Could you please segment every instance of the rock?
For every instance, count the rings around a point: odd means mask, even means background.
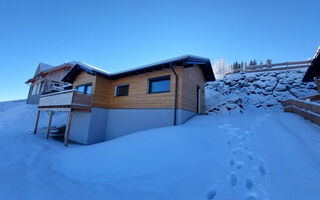
[[[315,82],[305,83],[301,81],[306,70],[288,70],[286,71],[280,71],[257,73],[241,73],[228,76],[226,78],[213,82],[207,83],[206,88],[206,95],[211,95],[205,98],[208,106],[212,106],[207,111],[217,113],[244,112],[249,107],[263,109],[282,109],[281,102],[293,98],[315,95],[317,93]]]
[[[249,74],[251,75],[247,75],[245,79],[245,81],[250,82],[252,82],[258,80],[258,77],[254,74]]]
[[[285,85],[284,84],[280,84],[280,82],[275,89],[275,91],[286,91],[287,89]]]

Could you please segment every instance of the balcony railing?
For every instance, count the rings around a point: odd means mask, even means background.
[[[44,92],[43,90],[43,93],[46,94],[57,92],[64,91],[64,86],[67,85],[66,83],[57,81],[52,81],[46,80]]]
[[[64,91],[53,93],[48,94],[40,96],[39,107],[91,107],[92,100],[92,96],[84,94],[74,90],[67,90],[65,91]]]

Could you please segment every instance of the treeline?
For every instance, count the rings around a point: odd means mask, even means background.
[[[233,70],[238,69],[244,69],[249,66],[253,66],[258,65],[256,59],[253,59],[252,61],[251,59],[249,63],[241,61],[242,62],[239,62],[237,61],[232,64],[231,67]],[[267,59],[264,64],[260,59],[260,61],[259,65],[270,65],[272,64],[272,60],[271,59]]]

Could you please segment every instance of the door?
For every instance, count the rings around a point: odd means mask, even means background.
[[[197,113],[200,114],[201,112],[201,91],[199,86],[197,86]]]

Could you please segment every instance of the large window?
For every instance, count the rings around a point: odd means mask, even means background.
[[[85,85],[77,86],[77,91],[78,91],[84,94],[91,95],[92,93],[92,84],[87,84]]]
[[[157,93],[166,92],[170,92],[170,75],[166,76],[164,76],[152,78],[149,79],[149,84],[148,93]]]
[[[120,85],[115,87],[115,96],[128,96],[129,89],[129,85],[127,84],[125,85]]]

